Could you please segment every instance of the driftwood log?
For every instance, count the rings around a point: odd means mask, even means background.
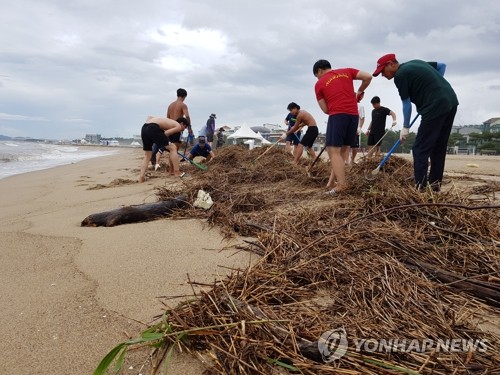
[[[412,267],[420,269],[430,277],[448,285],[450,287],[469,294],[484,301],[486,303],[495,307],[500,307],[500,285],[495,283],[479,280],[472,278],[465,278],[462,276],[439,268],[431,264],[421,261],[406,259],[403,262]]]
[[[149,221],[168,216],[171,214],[174,209],[186,207],[188,205],[186,196],[179,196],[174,199],[139,205],[127,206],[112,210],[90,215],[81,222],[81,226],[93,227],[102,226],[109,227],[124,224]]]

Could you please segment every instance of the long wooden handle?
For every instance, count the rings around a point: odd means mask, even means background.
[[[371,148],[368,152],[363,158],[369,157],[372,152],[374,152],[377,147],[378,146],[379,146],[385,137],[389,132],[393,128],[389,129],[385,132],[385,133],[375,145],[371,146]]]
[[[263,153],[254,160],[255,161],[259,160],[262,156],[263,156],[277,144],[279,143],[280,139],[277,140],[279,141],[277,141],[273,144]]]

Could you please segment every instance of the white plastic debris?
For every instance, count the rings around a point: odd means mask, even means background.
[[[201,208],[207,210],[211,208],[213,204],[213,201],[209,194],[203,190],[199,190],[197,196],[197,197],[193,205],[196,207]]]
[[[469,163],[465,165],[467,166],[465,167],[478,168],[479,168],[479,165],[475,163]]]

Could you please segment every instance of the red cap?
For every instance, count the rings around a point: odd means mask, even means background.
[[[377,67],[373,74],[375,77],[379,75],[386,65],[388,63],[392,61],[396,60],[396,58],[395,54],[387,54],[378,59],[377,63]]]

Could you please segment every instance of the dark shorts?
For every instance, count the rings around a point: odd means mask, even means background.
[[[173,143],[181,143],[181,134],[180,132],[175,134],[174,134],[169,137],[169,141]]]
[[[152,151],[152,147],[154,143],[160,148],[164,147],[169,145],[169,140],[167,136],[165,136],[164,132],[157,123],[147,123],[142,126],[141,131],[141,137],[143,144],[143,151]]]
[[[158,147],[155,142],[152,146],[152,152],[151,159],[150,159],[153,164],[153,165],[157,163],[156,154],[159,152],[162,156],[165,151],[169,151],[163,146],[164,147]]]
[[[297,145],[300,143],[301,131],[298,132],[290,135],[289,134],[286,138],[286,142],[290,142],[292,144],[296,146]]]
[[[212,132],[208,132],[207,130],[206,135],[206,141],[209,142],[213,142],[214,138],[214,133]]]
[[[351,148],[357,148],[355,149],[359,148],[360,144],[360,135],[356,134],[355,139],[354,137],[354,141],[351,145]]]
[[[305,134],[300,143],[305,147],[312,147],[319,133],[318,128],[317,126],[309,126]]]
[[[380,140],[384,135],[384,133],[374,133],[376,134],[370,133],[368,136],[368,143],[367,141],[368,146],[373,146],[379,142]]]
[[[357,129],[358,125],[359,116],[357,115],[341,114],[329,115],[326,136],[326,146],[340,147],[345,146],[351,146],[353,143],[356,136]]]

